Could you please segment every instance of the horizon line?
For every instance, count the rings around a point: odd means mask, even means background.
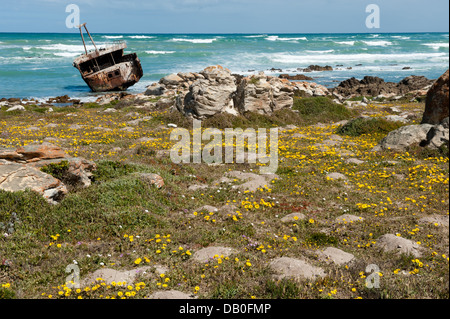
[[[284,34],[289,35],[300,34],[304,35],[339,34],[416,34],[423,33],[421,34],[432,33],[449,33],[450,31],[417,31],[399,32],[395,32],[389,31],[391,32],[303,32],[305,33],[297,32],[264,32],[260,33],[256,32],[219,32],[215,33],[209,32],[205,33],[197,32],[189,32],[185,33],[173,32],[174,33],[168,32],[142,33],[143,32],[124,32],[120,33],[116,32],[91,32],[91,34],[100,34],[123,35],[133,35],[137,34],[146,35],[192,35],[196,34],[197,35],[258,35]],[[22,31],[0,31],[0,34],[77,34],[79,31],[69,32],[44,32]]]

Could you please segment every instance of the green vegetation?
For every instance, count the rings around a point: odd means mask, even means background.
[[[294,110],[286,109],[275,112],[270,116],[250,113],[239,116],[221,114],[203,121],[202,127],[235,128],[280,127],[278,176],[253,192],[237,188],[247,182],[227,175],[231,171],[259,174],[259,164],[237,163],[218,165],[173,163],[166,153],[173,144],[167,124],[172,123],[191,129],[193,124],[177,112],[136,108],[132,104],[113,113],[98,112],[95,104],[77,108],[77,117],[66,117],[59,113],[20,112],[15,115],[0,111],[0,147],[13,148],[50,138],[70,155],[94,161],[97,166],[91,186],[72,190],[56,205],[50,204],[41,196],[29,190],[16,192],[0,191],[0,220],[2,233],[0,239],[0,298],[88,299],[123,298],[148,298],[153,292],[176,290],[202,298],[262,299],[381,298],[448,298],[448,240],[448,227],[421,221],[423,217],[448,217],[448,151],[412,147],[405,152],[371,152],[384,132],[400,125],[389,126],[382,120],[391,104],[362,106],[358,111],[372,116],[368,124],[357,119],[340,128],[335,122],[360,116],[325,98],[295,98]],[[107,284],[100,280],[78,290],[64,287],[67,266],[76,263],[80,268],[82,279],[98,270],[109,268],[119,271],[136,270],[143,266],[150,266],[133,283]],[[298,258],[324,270],[325,277],[317,279],[277,279],[268,263],[279,257]],[[422,257],[381,252],[376,242],[383,234],[395,234],[421,244]],[[322,259],[320,252],[329,246],[354,255],[355,262],[341,265]],[[232,247],[236,252],[228,256],[216,256],[205,262],[196,262],[195,253],[208,246]],[[380,290],[367,289],[365,283],[368,275],[365,271],[368,264],[376,264],[382,273]],[[128,111],[153,118],[133,127],[133,132],[121,130],[130,119]],[[68,168],[65,161],[42,169],[58,178],[63,178]],[[165,185],[159,189],[141,180],[143,173],[159,174]],[[424,104],[410,103],[398,107],[402,112],[423,109]],[[344,213],[364,218],[354,222],[338,222]],[[326,178],[331,171],[345,175],[345,180]],[[293,213],[305,215],[285,221],[284,217]],[[345,131],[340,139],[336,135],[337,129]],[[219,211],[210,211],[205,205],[215,206]],[[349,158],[360,159],[359,164],[349,162]],[[79,130],[70,129],[70,125],[80,125]],[[219,183],[224,176],[230,179]],[[39,129],[27,130],[31,125]]]
[[[336,132],[341,135],[350,136],[359,136],[367,134],[387,134],[392,131],[400,127],[406,125],[401,122],[394,122],[381,118],[359,118],[352,120],[346,124],[339,127]]]
[[[63,180],[64,180],[67,174],[69,167],[69,162],[66,160],[64,160],[58,163],[52,163],[45,166],[40,169],[43,172],[49,174],[58,179]]]
[[[344,106],[339,104],[334,103],[330,98],[324,97],[313,97],[309,98],[294,98],[294,104],[293,109],[299,111],[300,116],[304,120],[304,124],[312,124],[320,122],[325,123],[336,122],[349,119],[356,116],[356,112],[352,111],[348,109]]]

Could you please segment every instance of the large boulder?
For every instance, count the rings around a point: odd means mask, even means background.
[[[45,173],[34,167],[31,167],[24,164],[15,163],[0,159],[0,189],[6,191],[12,192],[23,191],[29,189],[38,193],[51,203],[55,203],[67,194],[67,189],[61,181]]]
[[[294,83],[295,87],[294,86],[294,91],[297,91],[299,96],[309,97],[322,96],[327,96],[331,94],[328,89],[324,86],[313,82],[307,82],[304,81],[300,82],[296,82]]]
[[[175,86],[179,84],[181,82],[183,82],[183,79],[179,76],[176,74],[170,74],[160,79],[159,83],[164,85]]]
[[[200,78],[194,81],[189,88],[189,92],[185,95],[178,95],[176,102],[176,106],[179,111],[186,115],[191,115],[196,118],[203,119],[214,115],[220,113],[226,112],[236,114],[233,99],[233,95],[236,90],[236,86],[235,79],[229,70],[219,65],[209,67],[199,73],[205,78]]]
[[[375,245],[377,248],[385,252],[391,252],[397,254],[411,255],[417,258],[422,255],[421,248],[417,243],[411,240],[403,238],[393,234],[385,234],[378,239]]]
[[[165,85],[164,85],[160,83],[153,83],[153,84],[147,87],[147,89],[144,94],[147,96],[158,96],[163,95],[165,90],[166,90]]]
[[[389,132],[387,136],[382,139],[378,145],[373,148],[374,151],[388,150],[403,151],[408,147],[414,145],[418,145],[432,149],[438,149],[444,144],[449,144],[449,131],[448,127],[446,128],[442,125],[421,124],[419,125],[411,125],[400,127],[399,129]]]
[[[250,112],[254,112],[262,114],[268,114],[286,107],[291,107],[293,104],[294,85],[289,81],[285,79],[281,79],[265,75],[264,73],[260,73],[260,74],[242,78],[238,86],[234,100],[237,108],[240,113]]]
[[[68,186],[75,188],[79,187],[83,188],[91,185],[93,172],[96,168],[96,164],[93,162],[80,157],[72,157],[67,154],[59,147],[50,143],[45,142],[41,144],[32,144],[14,149],[9,148],[5,149],[0,149],[0,189],[13,192],[30,189],[40,194],[51,203],[54,203],[61,199],[68,192]],[[61,164],[65,162],[61,167],[65,168],[60,180],[44,172],[42,169],[57,164]]]
[[[415,92],[427,87],[433,83],[433,80],[430,80],[422,76],[410,76],[403,79],[399,83],[389,82],[385,82],[382,78],[370,76],[365,76],[362,80],[358,80],[355,78],[351,78],[340,83],[333,91],[334,92],[347,98],[358,96],[374,96],[372,97],[381,96],[390,97],[404,95],[408,93]]]
[[[303,74],[297,74],[293,75],[287,74],[280,74],[278,78],[285,79],[296,81],[310,81],[314,79]]]
[[[403,79],[397,84],[397,88],[400,95],[402,95],[415,91],[430,87],[434,81],[428,79],[424,76],[417,76],[413,75],[407,77]]]
[[[315,65],[311,65],[304,69],[303,68],[303,72],[316,72],[329,71],[333,71],[333,68],[331,66],[327,66],[329,65],[322,67],[324,66]]]
[[[377,151],[380,150],[387,150],[389,149],[399,151],[404,151],[408,146],[416,144],[420,145],[426,143],[428,133],[433,126],[429,124],[422,125],[410,125],[401,127],[393,131],[389,132],[387,136],[383,138],[377,146],[373,150]]]
[[[422,120],[422,123],[432,124],[436,125],[441,123],[444,119],[449,117],[449,70],[447,70],[432,86],[428,92],[427,96],[425,109]]]

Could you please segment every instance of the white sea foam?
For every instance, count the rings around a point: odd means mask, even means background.
[[[378,40],[380,41],[361,41],[367,45],[372,46],[387,46],[392,45],[392,42],[383,40]]]
[[[32,68],[29,69],[33,71],[42,70],[47,70],[51,68],[48,67],[34,67]]]
[[[422,44],[422,45],[430,47],[436,50],[440,49],[441,48],[449,48],[449,43],[424,43],[426,44]]]
[[[130,38],[135,39],[151,39],[156,37],[152,36],[138,35],[137,35],[133,36],[130,36]]]
[[[265,37],[268,35],[251,35],[247,36],[244,36],[244,38],[258,38]]]
[[[338,44],[347,45],[353,46],[354,45],[356,41],[338,41],[334,43]]]
[[[81,53],[73,52],[57,52],[53,53],[53,55],[63,57],[74,57],[79,55]]]
[[[407,36],[390,36],[393,38],[403,40],[408,40],[412,38],[408,36]]]
[[[49,51],[54,51],[53,54],[59,56],[77,56],[75,55],[81,54],[85,52],[85,49],[83,45],[73,45],[63,44],[57,43],[59,44],[54,44],[35,47],[37,49],[39,49]],[[101,48],[105,46],[107,44],[103,43],[97,43],[97,48]],[[86,45],[87,51],[95,48],[91,45],[92,46]]]
[[[307,39],[306,37],[302,37],[286,38],[281,38],[278,36],[269,36],[265,39],[271,41],[298,41],[300,40],[307,41]]]
[[[144,51],[148,54],[171,54],[176,52],[174,51],[160,51],[154,50],[150,50],[148,51]]]
[[[123,38],[123,35],[115,36],[105,36],[107,35],[103,36],[104,38],[109,39],[119,39]]]
[[[188,42],[198,44],[208,44],[212,43],[217,40],[217,38],[209,39],[194,39],[178,38],[174,38],[169,41],[176,42]]]
[[[36,47],[36,49],[39,49],[53,51],[76,52],[80,52],[80,53],[84,52],[84,46],[82,45],[73,45],[63,44],[57,43],[59,44],[55,44],[40,46]]]
[[[326,63],[369,63],[385,61],[400,63],[406,63],[414,61],[418,61],[431,59],[435,59],[440,61],[444,61],[449,59],[447,55],[443,53],[421,53],[399,54],[372,54],[368,53],[356,54],[333,54],[311,55],[297,55],[285,53],[265,54],[264,56],[270,60],[277,63],[294,64],[304,65]]]
[[[332,53],[336,51],[334,50],[322,50],[324,51],[316,50],[318,51],[310,50],[306,50],[305,52],[316,54],[321,54]]]

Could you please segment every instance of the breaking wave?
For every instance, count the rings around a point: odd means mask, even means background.
[[[176,42],[188,42],[198,44],[208,44],[212,43],[217,40],[217,38],[209,39],[192,39],[178,38],[174,38],[169,41]]]

